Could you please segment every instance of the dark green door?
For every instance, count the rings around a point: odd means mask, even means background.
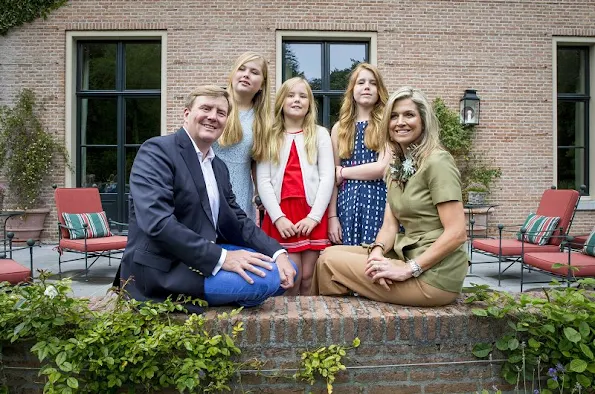
[[[124,222],[128,221],[128,196],[129,190],[128,179],[133,160],[141,144],[146,140],[154,136],[160,135],[161,117],[161,45],[160,41],[78,41],[77,62],[77,132],[76,177],[78,187],[97,187],[100,191],[103,207],[110,219]]]

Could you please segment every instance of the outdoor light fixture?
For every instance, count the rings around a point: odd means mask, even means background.
[[[460,123],[464,125],[479,125],[480,107],[480,98],[476,95],[476,90],[470,89],[466,89],[464,95],[460,101]]]

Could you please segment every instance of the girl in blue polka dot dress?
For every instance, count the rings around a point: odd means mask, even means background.
[[[331,136],[333,145],[336,170],[336,187],[329,206],[329,240],[335,244],[354,245],[373,242],[378,231],[382,224],[386,199],[386,186],[383,180],[384,174],[392,156],[390,149],[379,132],[383,110],[388,97],[388,93],[378,69],[374,66],[366,63],[361,63],[352,71],[340,111],[339,121],[333,126]]]

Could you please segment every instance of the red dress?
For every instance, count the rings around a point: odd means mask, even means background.
[[[285,171],[282,186],[280,208],[286,216],[292,223],[296,224],[310,213],[311,208],[307,203],[299,158],[295,142],[293,140]],[[267,212],[262,223],[262,228],[265,233],[275,239],[290,253],[296,253],[308,250],[322,250],[331,245],[327,235],[328,231],[328,219],[326,211],[319,224],[315,226],[309,236],[297,235],[289,238],[283,239]]]

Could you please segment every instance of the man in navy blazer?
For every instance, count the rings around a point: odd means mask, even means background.
[[[293,286],[296,269],[279,243],[262,232],[237,204],[231,187],[228,168],[213,152],[211,146],[223,132],[231,105],[228,94],[224,89],[214,86],[202,86],[190,94],[184,107],[184,126],[174,134],[152,138],[144,143],[137,154],[130,174],[129,221],[128,243],[122,259],[121,278],[125,283],[125,289],[132,298],[140,300],[162,300],[169,296],[185,295],[206,300],[211,305],[238,304],[244,306],[255,306]]]

